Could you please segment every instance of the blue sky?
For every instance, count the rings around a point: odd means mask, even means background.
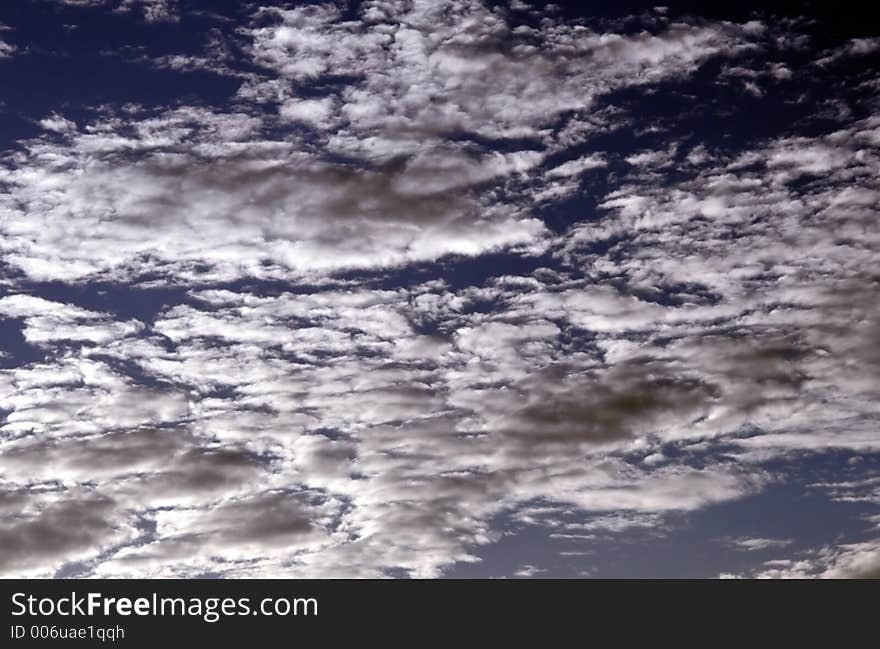
[[[880,37],[870,16],[805,3],[708,11],[699,4],[477,2],[469,0],[277,3],[170,0],[25,0],[0,7],[0,573],[9,576],[197,577],[859,577],[880,571],[878,204],[880,169]]]

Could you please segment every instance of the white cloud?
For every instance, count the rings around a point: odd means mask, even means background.
[[[146,22],[177,22],[179,19],[178,11],[176,5],[176,0],[123,0],[115,10],[124,13],[134,10],[139,10]]]
[[[473,184],[521,171],[534,163],[525,155],[473,157],[453,151],[439,156],[416,158],[402,169],[376,170],[325,162],[286,143],[266,142],[237,143],[236,126],[245,116],[173,112],[162,119],[135,125],[142,134],[139,138],[122,137],[97,125],[74,137],[72,146],[35,142],[28,157],[0,173],[13,189],[0,204],[4,219],[4,250],[7,260],[36,279],[68,278],[106,272],[122,275],[171,266],[187,277],[196,263],[210,266],[217,277],[265,274],[265,260],[298,275],[341,268],[385,266],[430,259],[452,253],[471,255],[498,248],[535,243],[545,228],[517,206],[491,204],[470,189]],[[163,143],[178,142],[194,133],[204,138],[185,153],[162,152]],[[82,242],[76,249],[65,245],[72,235]]]
[[[279,111],[281,117],[286,120],[303,122],[314,126],[318,128],[325,129],[329,127],[328,120],[333,115],[335,102],[331,96],[323,99],[306,99],[292,98],[287,100],[280,106]]]
[[[781,548],[791,545],[793,541],[790,539],[779,539],[755,537],[756,538],[744,537],[731,540],[731,545],[738,550],[751,552],[754,551],[763,551],[772,548]]]
[[[880,571],[880,543],[876,539],[863,542],[823,547],[803,554],[802,558],[784,559],[776,559],[766,562],[761,570],[756,571],[753,577],[768,579],[805,579],[810,578],[833,579],[876,579]]]
[[[175,22],[179,20],[177,0],[53,0],[64,5],[72,7],[104,7],[123,15],[137,10],[145,21],[150,23],[161,22]]]
[[[40,121],[40,124],[44,130],[50,131],[66,135],[69,135],[76,132],[77,128],[76,123],[57,114],[53,114]]]
[[[122,322],[114,320],[106,314],[95,313],[73,306],[54,302],[26,295],[7,295],[0,299],[0,318],[23,318],[25,322],[23,334],[28,342],[40,345],[50,345],[55,342],[69,340],[102,343],[139,333],[144,326],[136,321]]]
[[[435,259],[448,254],[473,255],[506,248],[542,251],[547,230],[529,213],[524,184],[535,177],[545,152],[527,150],[502,154],[471,145],[447,143],[448,136],[464,132],[488,137],[547,136],[547,127],[565,111],[588,111],[595,98],[612,90],[685,76],[707,57],[731,54],[752,46],[755,31],[733,24],[702,25],[670,23],[656,34],[601,33],[554,18],[530,35],[514,34],[502,15],[476,2],[415,3],[404,11],[381,1],[362,6],[360,20],[343,22],[335,5],[258,10],[257,17],[275,22],[247,30],[252,59],[281,77],[245,83],[239,97],[244,101],[279,101],[280,120],[306,123],[318,131],[318,145],[309,138],[280,141],[260,137],[265,122],[248,114],[179,109],[146,118],[129,113],[84,125],[78,133],[62,114],[45,118],[43,128],[68,135],[69,142],[34,139],[0,173],[11,192],[0,200],[4,259],[36,280],[106,275],[119,278],[144,272],[173,272],[182,278],[229,279],[244,276],[300,276],[346,268],[377,268]],[[344,79],[333,93],[320,99],[294,96],[282,81],[304,82],[329,74]],[[118,10],[142,9],[149,20],[173,19],[172,2],[125,1]],[[604,164],[600,153],[550,169],[548,179],[569,177]],[[575,187],[551,184],[538,199],[562,198]],[[500,39],[512,39],[512,50],[500,48]],[[73,236],[82,243],[75,250],[65,244]],[[228,56],[221,51],[220,63],[228,67]],[[351,162],[330,162],[341,154]]]
[[[568,161],[549,170],[546,174],[549,178],[568,177],[580,175],[582,172],[607,166],[607,163],[601,154],[593,154],[577,159]]]
[[[339,9],[329,4],[289,9],[263,9],[263,14],[281,19],[279,23],[253,29],[253,58],[294,81],[303,82],[326,75],[352,75],[363,79],[341,90],[342,110],[350,126],[334,133],[329,146],[342,152],[385,157],[419,149],[425,140],[461,131],[492,137],[533,137],[565,111],[590,109],[594,98],[618,87],[644,84],[687,74],[707,57],[734,52],[746,46],[754,33],[742,26],[728,24],[702,27],[671,23],[661,33],[629,35],[596,32],[549,18],[542,27],[525,35],[511,30],[500,12],[491,11],[480,2],[416,2],[402,10],[393,3],[376,0],[361,7],[362,22],[342,22]],[[508,50],[499,45],[506,39],[513,44]]]

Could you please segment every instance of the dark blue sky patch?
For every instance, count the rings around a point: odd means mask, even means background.
[[[72,304],[91,311],[110,313],[123,320],[133,318],[146,323],[152,323],[158,314],[175,305],[189,302],[188,289],[183,287],[151,288],[110,283],[67,284],[57,282],[24,285],[28,294],[54,301]]]
[[[497,544],[475,550],[482,562],[457,564],[443,574],[453,578],[484,578],[511,575],[526,564],[539,569],[535,576],[546,578],[586,576],[594,578],[715,578],[721,573],[748,575],[762,562],[804,554],[816,548],[869,539],[873,533],[866,516],[878,514],[878,505],[853,502],[834,502],[823,492],[808,488],[811,483],[831,476],[840,481],[840,464],[853,457],[850,452],[806,455],[772,463],[773,468],[780,473],[778,479],[756,494],[685,514],[673,512],[652,524],[615,533],[599,528],[581,532],[570,529],[567,533],[591,535],[589,539],[553,538],[552,534],[565,532],[556,526],[524,525],[504,515],[492,526],[504,531]],[[862,465],[849,471],[848,479],[877,476],[880,456],[864,457]],[[749,550],[735,544],[736,539],[765,539],[780,541],[779,545]],[[589,523],[592,519],[570,511],[566,514],[553,513],[548,516],[567,522]],[[533,503],[538,507],[552,503]]]
[[[43,360],[46,355],[46,351],[35,345],[28,343],[23,334],[24,323],[22,319],[11,318],[0,320],[0,349],[2,353],[0,357],[0,367],[9,368],[25,365]]]

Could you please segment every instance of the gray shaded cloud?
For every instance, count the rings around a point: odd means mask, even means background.
[[[596,444],[630,439],[664,425],[663,418],[673,417],[683,422],[699,418],[712,399],[713,387],[696,380],[673,374],[661,366],[633,363],[628,366],[617,367],[597,377],[555,376],[553,368],[526,383],[517,386],[514,401],[525,405],[514,406],[511,414],[498,426],[523,445],[522,452],[529,454],[540,452],[543,445],[571,445]]]
[[[58,499],[48,498],[38,504],[29,498],[32,509],[17,510],[15,514],[5,517],[0,526],[0,574],[17,575],[40,574],[49,566],[57,566],[66,561],[93,555],[100,548],[133,536],[132,532],[121,520],[112,500],[91,494],[85,493],[80,495],[68,494]]]

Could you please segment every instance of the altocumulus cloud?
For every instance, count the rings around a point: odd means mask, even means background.
[[[878,409],[877,205],[880,200],[880,78],[863,66],[877,50],[875,39],[850,39],[811,50],[797,20],[710,20],[659,9],[617,19],[577,18],[551,8],[445,0],[248,8],[231,19],[210,13],[202,49],[105,53],[171,74],[204,74],[234,82],[226,100],[112,101],[36,115],[34,135],[19,140],[0,159],[1,318],[11,334],[0,372],[0,571],[7,575],[192,576],[437,576],[482,559],[510,531],[497,523],[504,516],[589,551],[591,539],[649,528],[668,535],[703,510],[759,496],[787,479],[781,464],[830,453],[847,454],[853,468],[879,452]],[[877,572],[876,485],[862,474],[853,480],[818,480],[808,487],[836,503],[859,501],[863,535],[835,546],[800,547],[795,541],[749,530],[716,541],[759,557],[745,573],[764,576],[860,576]],[[58,1],[52,8],[71,21],[85,11],[168,30],[193,20],[182,1]],[[763,103],[798,112],[799,121],[768,131],[719,138],[698,126],[707,114],[738,115]],[[539,553],[510,569],[517,576],[546,575]],[[836,78],[838,96],[823,96],[824,77],[842,64],[857,68]],[[0,41],[0,58],[29,55]],[[670,115],[663,102],[689,107]]]

